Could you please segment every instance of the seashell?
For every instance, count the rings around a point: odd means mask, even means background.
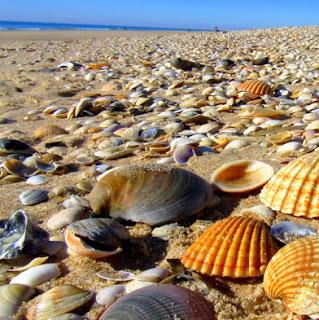
[[[262,202],[273,210],[296,216],[305,216],[308,218],[312,218],[319,217],[318,205],[319,199],[318,168],[319,170],[319,154],[316,152],[304,155],[292,161],[278,171],[264,187],[261,192],[260,197]]]
[[[71,254],[86,256],[92,258],[98,258],[107,257],[121,252],[123,243],[129,239],[129,234],[125,227],[118,223],[110,219],[100,218],[93,219],[87,219],[78,221],[71,224],[67,227],[65,234],[65,240]]]
[[[34,174],[36,171],[35,169],[25,166],[22,161],[14,159],[9,159],[5,161],[4,161],[2,165],[3,167],[9,174],[18,176],[27,177],[28,177]]]
[[[280,132],[270,135],[267,139],[271,144],[280,145],[290,141],[292,138],[292,133],[289,131],[284,131]]]
[[[246,81],[240,84],[237,88],[238,91],[243,91],[251,93],[256,95],[257,96],[270,95],[271,93],[271,88],[266,82],[258,80],[246,80]]]
[[[0,141],[0,154],[18,154],[31,155],[36,152],[36,151],[29,146],[25,143],[18,140],[5,138],[1,138]]]
[[[187,268],[205,274],[212,276],[220,276],[236,278],[253,277],[259,276],[263,274],[269,261],[277,249],[265,224],[258,220],[248,217],[232,216],[217,222],[210,227],[186,250],[181,259],[182,264]]]
[[[35,185],[39,185],[45,183],[46,181],[46,180],[45,176],[41,175],[34,175],[36,176],[29,177],[26,181],[27,184]]]
[[[35,290],[31,287],[20,284],[8,284],[0,286],[0,297],[1,301],[0,310],[0,317],[5,317],[14,316],[18,308],[19,308],[23,301],[27,301],[35,294]]]
[[[249,208],[242,209],[240,213],[241,216],[248,216],[260,219],[270,226],[275,217],[275,213],[265,205],[256,205],[256,206]]]
[[[164,165],[132,165],[130,166],[124,166],[112,169],[103,174],[88,197],[92,208],[94,212],[100,213],[106,210],[110,216],[138,222],[142,222],[151,225],[159,225],[184,219],[199,212],[205,207],[211,205],[215,202],[216,198],[210,185],[204,180],[198,176],[185,170]]]
[[[239,160],[222,165],[219,169],[215,170],[211,177],[211,182],[215,185],[221,190],[225,192],[236,193],[241,193],[251,191],[260,187],[263,185],[273,176],[274,172],[273,168],[269,165],[263,162],[254,160]]]
[[[29,190],[22,192],[19,196],[19,198],[22,204],[28,206],[36,205],[36,204],[47,201],[48,199],[48,191],[40,189],[36,190]]]
[[[65,208],[78,208],[89,209],[90,207],[90,205],[87,199],[81,197],[76,195],[71,195],[70,198],[65,200],[62,204]]]
[[[264,289],[267,295],[270,299],[279,300],[292,312],[302,315],[306,315],[313,319],[319,318],[319,305],[318,296],[319,292],[318,285],[319,241],[319,237],[307,237],[293,241],[279,250],[272,258],[268,265],[264,275]]]
[[[47,227],[51,230],[57,230],[62,228],[74,222],[88,217],[87,211],[84,208],[80,207],[75,207],[73,208],[67,208],[51,216],[47,222]]]
[[[270,232],[273,237],[282,242],[286,244],[303,237],[312,236],[317,236],[318,234],[317,230],[311,227],[304,224],[292,222],[290,221],[282,221],[271,226]]]
[[[165,269],[157,267],[153,268],[152,268],[139,273],[135,277],[136,280],[150,282],[158,282],[166,278],[171,275],[171,272]]]
[[[67,132],[62,128],[54,124],[46,124],[37,128],[34,132],[34,138],[36,139],[40,139],[47,138],[59,135],[66,134]]]
[[[319,120],[314,120],[316,121],[313,121],[307,125],[305,129],[308,130],[319,130]]]
[[[248,142],[244,140],[234,140],[230,142],[225,146],[224,150],[233,150],[242,148],[248,145]]]
[[[258,106],[248,106],[250,107],[246,107],[239,112],[238,115],[241,118],[246,119],[250,119],[259,118],[259,117],[263,118],[267,117],[268,118],[282,118],[286,117],[285,113],[283,111],[271,109],[272,108],[262,108]],[[254,123],[257,124],[259,123]]]
[[[88,318],[84,316],[80,316],[74,313],[67,313],[57,316],[51,317],[50,320],[88,320]]]
[[[18,267],[11,269],[10,269],[7,271],[14,272],[19,272],[27,270],[35,266],[40,265],[44,262],[50,257],[47,256],[45,257],[39,257],[35,258],[26,265],[22,267]]]
[[[303,148],[303,147],[302,143],[295,141],[293,141],[280,145],[276,151],[278,153],[284,154],[287,153],[291,153],[299,150]]]
[[[198,319],[205,320],[214,320],[216,318],[213,306],[204,298],[201,295],[183,287],[170,285],[158,284],[145,287],[137,290],[121,298],[108,308],[101,316],[98,320],[123,319],[129,320],[148,319],[158,320],[165,319],[185,319],[194,320]]]
[[[213,133],[217,131],[220,127],[221,126],[217,123],[215,122],[211,122],[200,126],[196,131],[199,133]]]
[[[177,147],[175,151],[174,152],[173,157],[176,163],[182,164],[186,164],[187,162],[191,157],[196,155],[196,153],[193,147],[189,145],[184,145]]]
[[[135,274],[133,274],[133,273],[121,270],[117,271],[105,272],[101,272],[97,273],[97,276],[102,279],[107,280],[121,282],[126,282],[135,279]]]
[[[73,310],[83,305],[89,301],[93,298],[93,293],[83,290],[75,286],[69,285],[61,285],[54,287],[36,298],[32,306],[28,308],[26,315],[27,320],[46,320]]]
[[[60,107],[62,106],[52,105],[47,107],[46,107],[43,112],[45,114],[52,114],[56,111],[62,108]],[[68,110],[66,109],[65,109],[66,111]]]
[[[48,242],[48,233],[39,227],[26,215],[24,211],[19,210],[13,213],[9,219],[0,220],[0,259],[14,259],[18,257],[22,256],[26,254],[35,254],[39,253],[41,244]]]
[[[125,286],[120,284],[116,285],[113,285],[105,288],[98,291],[96,295],[96,302],[101,305],[108,307],[114,303],[119,297],[123,296],[126,292]]]

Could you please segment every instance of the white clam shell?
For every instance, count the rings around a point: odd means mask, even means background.
[[[29,177],[26,182],[28,184],[34,185],[38,185],[42,184],[46,182],[46,180],[45,176],[41,175],[34,175],[36,176]]]
[[[50,218],[47,222],[47,227],[52,230],[55,230],[63,228],[63,227],[68,225],[73,222],[77,221],[81,219],[86,218],[86,212],[84,208],[80,207],[71,207],[63,210],[57,213],[50,217]]]
[[[154,268],[153,268],[143,271],[135,276],[136,281],[137,280],[149,282],[158,282],[166,278],[171,275],[171,272],[165,269],[157,267],[156,267]]]
[[[280,153],[287,153],[297,151],[304,147],[303,146],[302,143],[294,141],[292,141],[284,144],[278,147],[277,152]]]
[[[48,264],[45,264],[33,267],[21,273],[10,281],[10,284],[16,284],[14,283],[23,284],[31,287],[35,287],[53,278],[59,277],[61,273],[58,264],[52,263]]]
[[[113,285],[105,288],[98,291],[96,295],[96,302],[101,305],[105,305],[107,307],[114,303],[118,298],[126,293],[126,289],[124,285],[118,284],[117,285]]]
[[[224,149],[224,150],[239,149],[248,145],[248,142],[243,140],[234,140],[229,143],[228,143]]]

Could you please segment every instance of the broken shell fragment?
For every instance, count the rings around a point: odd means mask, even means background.
[[[185,288],[178,286],[158,284],[136,290],[121,298],[108,308],[101,316],[98,320],[116,320],[125,319],[130,320],[149,319],[156,320],[167,319],[212,320],[216,319],[213,305],[199,294]]]
[[[273,176],[274,172],[273,168],[269,165],[263,162],[255,160],[241,160],[228,163],[215,170],[211,177],[211,182],[217,186],[221,190],[225,192],[234,193],[242,193],[251,191],[257,189],[263,185]]]
[[[122,246],[129,238],[129,234],[125,227],[118,223],[110,219],[102,218],[96,218],[92,219],[86,219],[75,222],[69,225],[65,233],[65,240],[68,246],[70,253],[72,254],[84,256],[91,258],[101,258],[110,256],[118,253],[122,251]]]
[[[252,218],[236,216],[232,216],[224,219],[214,224],[210,227],[186,250],[181,259],[182,264],[188,269],[212,276],[219,276],[236,278],[255,277],[262,275],[264,272],[268,263],[277,250],[277,246],[272,239],[267,227],[263,222]]]
[[[34,304],[28,308],[26,316],[27,320],[46,320],[56,316],[61,315],[68,312],[73,310],[83,305],[92,299],[93,293],[83,290],[75,286],[69,285],[60,285],[53,288],[34,299]]]
[[[264,275],[264,289],[268,297],[274,300],[279,300],[292,312],[302,315],[306,315],[313,319],[319,318],[319,299],[318,301],[319,289],[318,285],[319,281],[318,271],[319,257],[319,237],[306,237],[294,241],[283,247],[274,255],[268,265]]]
[[[95,213],[107,213],[113,217],[121,217],[122,219],[145,223],[151,225],[159,225],[184,219],[199,212],[205,207],[212,205],[215,200],[212,187],[204,180],[195,174],[185,170],[164,165],[144,165],[140,166],[134,165],[119,167],[108,171],[101,176],[88,197],[92,208]]]

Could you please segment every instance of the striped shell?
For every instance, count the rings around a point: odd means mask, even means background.
[[[249,217],[231,216],[216,223],[206,230],[186,251],[182,256],[181,261],[185,267],[198,272],[212,276],[220,276],[236,278],[253,277],[259,276],[263,274],[269,261],[277,249],[276,245],[273,241],[266,225],[262,222]]]
[[[273,210],[279,211],[286,214],[291,214],[295,216],[305,216],[309,218],[319,217],[319,153],[314,152],[300,157],[279,170],[263,188],[260,195],[260,198],[262,202]]]
[[[301,315],[307,315],[314,319],[319,318],[319,276],[318,272],[319,258],[319,237],[306,237],[292,242],[285,246],[276,253],[269,263],[265,272],[264,279],[264,290],[271,299],[281,300],[287,307],[291,311]]]
[[[257,96],[261,96],[267,94],[271,94],[271,87],[266,83],[262,81],[258,80],[247,80],[239,85],[237,88],[238,91],[242,91],[251,93],[256,95]]]
[[[212,320],[216,319],[214,309],[212,305],[200,295],[188,289],[179,286],[167,285],[153,285],[136,290],[129,294],[121,298],[105,311],[98,320],[142,320],[182,319],[195,320],[199,319],[204,320]]]

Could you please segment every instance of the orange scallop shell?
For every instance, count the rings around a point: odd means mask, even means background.
[[[268,263],[277,250],[277,246],[272,239],[266,224],[255,219],[249,217],[231,216],[216,223],[206,230],[186,251],[182,256],[181,261],[185,267],[198,272],[212,276],[220,276],[236,278],[253,277],[262,275],[264,272]]]
[[[296,216],[305,216],[309,218],[319,217],[319,153],[314,152],[300,157],[297,159],[292,161],[284,167],[279,170],[262,189],[260,196],[261,201],[267,206],[274,210],[289,214]]]
[[[305,237],[292,242],[282,248],[273,256],[266,269],[264,277],[264,288],[267,295],[272,299],[281,300],[289,310],[300,315],[307,315],[316,320],[319,316],[319,274],[318,270],[319,262],[319,237]]]
[[[271,94],[271,88],[268,84],[263,81],[259,80],[246,80],[246,81],[240,84],[237,88],[238,91],[243,91],[251,93],[256,95],[257,96],[261,96],[267,94]]]

